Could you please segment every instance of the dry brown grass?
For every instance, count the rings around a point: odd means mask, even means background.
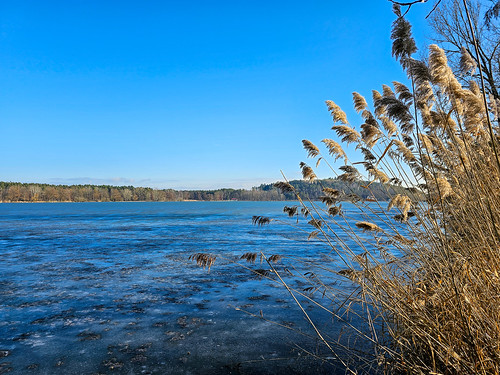
[[[356,202],[366,219],[353,224],[343,214],[337,199],[339,194],[325,189],[324,206],[311,202],[297,193],[298,200],[309,209],[312,218],[307,219],[313,230],[309,236],[323,240],[347,267],[337,272],[352,281],[359,289],[345,300],[344,304],[355,303],[366,306],[364,318],[370,334],[360,329],[357,333],[373,343],[375,360],[380,371],[389,373],[440,374],[498,374],[500,370],[500,168],[494,145],[498,149],[499,133],[497,108],[493,102],[485,109],[482,93],[477,83],[473,82],[466,88],[461,85],[448,65],[444,51],[434,44],[430,49],[428,65],[411,59],[410,54],[395,54],[402,62],[412,83],[411,89],[398,82],[394,82],[394,90],[384,85],[382,94],[374,91],[373,114],[360,93],[354,93],[354,108],[361,113],[363,122],[360,133],[348,121],[344,112],[333,101],[326,101],[334,121],[333,129],[345,144],[354,143],[362,153],[362,161],[350,162],[340,144],[325,139],[326,151],[335,159],[342,157],[347,165],[332,169],[341,180],[349,182],[369,179],[391,185],[396,181],[406,188],[407,194],[395,194],[389,204]],[[330,293],[331,300],[338,299],[338,292],[317,277],[311,280],[310,291],[322,288],[325,292],[313,300],[326,307],[322,300]],[[310,157],[328,160],[311,141],[302,141]],[[303,163],[304,179],[313,180],[316,176],[310,167]],[[334,350],[333,343],[321,335],[323,342]],[[350,243],[338,235],[339,229],[350,238]],[[365,176],[358,170],[359,165],[365,169]],[[321,264],[323,270],[330,265]]]
[[[381,93],[373,90],[373,111],[359,93],[354,93],[354,106],[363,121],[358,132],[338,105],[331,101],[325,102],[334,122],[333,130],[345,145],[354,144],[361,160],[351,162],[338,142],[325,138],[326,156],[311,141],[302,141],[309,156],[326,163],[338,178],[347,182],[377,180],[390,187],[396,184],[405,188],[405,195],[400,191],[388,202],[364,202],[357,195],[326,188],[322,202],[312,202],[302,196],[286,181],[276,184],[280,189],[296,192],[299,206],[285,207],[284,211],[291,217],[303,220],[311,226],[308,238],[323,241],[331,251],[318,264],[308,263],[313,270],[300,276],[307,285],[303,290],[293,289],[286,276],[271,264],[277,260],[286,261],[289,269],[294,270],[293,258],[259,255],[269,267],[269,273],[288,290],[324,346],[352,373],[371,371],[388,373],[437,374],[500,374],[500,164],[496,152],[499,147],[499,124],[491,122],[499,117],[497,105],[492,101],[485,106],[482,91],[476,81],[463,88],[448,66],[445,53],[437,46],[431,46],[428,63],[412,60],[411,55],[415,50],[408,23],[400,15],[393,26],[394,54],[408,74],[412,88],[396,81],[392,87],[384,85]],[[330,314],[336,324],[344,324],[354,336],[370,344],[374,351],[370,357],[357,352],[358,339],[343,341],[328,336],[328,329],[319,329],[303,307],[304,301]],[[359,208],[363,219],[349,217],[342,208],[339,200],[349,200]],[[353,288],[341,290],[328,280],[332,272],[353,284]],[[317,177],[311,166],[300,163],[304,179],[312,181]],[[200,254],[193,258],[200,264],[209,267],[214,260]],[[257,225],[268,225],[273,219],[257,216],[252,221]],[[355,368],[338,351],[357,357]],[[353,324],[346,317],[349,311],[362,319]],[[248,253],[241,258],[253,263],[258,254]],[[340,158],[345,164],[337,168],[334,163]],[[370,182],[364,187],[370,191]]]

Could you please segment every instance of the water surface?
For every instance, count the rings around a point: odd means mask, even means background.
[[[0,373],[21,374],[129,374],[310,373],[331,373],[333,368],[304,354],[296,345],[314,350],[315,341],[283,327],[306,332],[311,331],[302,314],[283,287],[234,264],[244,252],[263,252],[268,255],[279,254],[318,259],[329,251],[320,241],[307,241],[307,235],[287,225],[276,223],[263,227],[252,226],[252,215],[264,215],[285,218],[281,212],[284,202],[133,202],[129,203],[74,203],[0,204]],[[219,257],[209,272],[198,267],[187,258],[198,251],[212,253]],[[329,317],[314,313],[327,329],[335,331]],[[256,265],[243,263],[253,269],[269,269],[257,260]]]

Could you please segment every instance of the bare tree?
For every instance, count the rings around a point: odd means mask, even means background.
[[[464,74],[460,63],[463,58],[463,49],[474,59],[475,64],[483,73],[485,81],[485,88],[488,94],[492,95],[496,100],[500,99],[499,87],[500,83],[500,27],[497,12],[500,7],[500,1],[472,0],[468,1],[471,19],[477,40],[479,55],[475,52],[473,36],[468,25],[468,19],[461,0],[442,0],[430,17],[430,24],[435,34],[434,41],[443,47],[446,52],[452,67],[462,80],[468,81],[471,77]]]
[[[498,18],[500,14],[500,0],[496,1],[491,0],[492,4],[490,8],[486,11],[485,16],[485,22],[488,27],[494,18]]]

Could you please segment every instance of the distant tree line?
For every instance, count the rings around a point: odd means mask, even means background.
[[[98,202],[113,201],[161,201],[178,200],[177,192],[171,189],[165,190],[158,190],[150,188],[127,186],[87,185],[57,185],[30,183],[0,182],[0,200],[4,202],[34,202],[38,201],[63,202],[77,202],[94,201]]]
[[[388,187],[377,182],[360,181],[352,183],[347,183],[338,179],[325,179],[321,180],[315,180],[311,182],[300,180],[294,180],[289,182],[304,199],[306,197],[312,200],[318,200],[325,195],[322,188],[330,188],[338,190],[343,193],[344,199],[349,201],[348,196],[357,196],[362,199],[372,198],[381,201],[387,200],[395,194],[404,193],[406,189],[402,187],[394,185]],[[273,191],[277,189],[273,184],[263,184],[256,188],[262,191]],[[294,192],[288,192],[283,194],[285,200],[296,200]]]
[[[0,202],[96,202],[139,201],[177,201],[190,200],[213,201],[233,200],[254,201],[271,201],[296,200],[294,194],[289,192],[283,193],[272,184],[263,184],[250,190],[240,189],[192,190],[155,189],[144,187],[97,185],[56,185],[32,183],[0,182]],[[336,179],[326,179],[309,182],[295,180],[290,182],[300,194],[314,200],[320,199],[323,194],[322,189],[326,187],[337,189],[348,194],[355,194],[364,199],[370,196],[379,200],[386,200],[394,190],[390,191],[379,183],[372,183],[369,190],[364,187],[362,182],[354,186],[349,186],[343,182]],[[404,189],[395,186],[394,189]]]

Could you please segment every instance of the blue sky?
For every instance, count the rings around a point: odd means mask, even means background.
[[[281,179],[280,169],[291,179],[300,177],[298,162],[307,160],[300,141],[305,138],[317,144],[325,137],[336,139],[324,100],[333,100],[344,109],[353,126],[361,123],[352,109],[352,92],[357,91],[369,98],[372,90],[396,80],[404,81],[404,75],[391,56],[390,26],[394,18],[389,1],[216,1],[4,1],[0,5],[0,180],[13,181],[73,184],[88,183],[145,186],[182,189],[230,187],[249,187]],[[419,45],[424,46],[427,30],[424,18],[432,4],[416,4],[409,13]],[[329,177],[327,170],[319,170],[320,177]]]

